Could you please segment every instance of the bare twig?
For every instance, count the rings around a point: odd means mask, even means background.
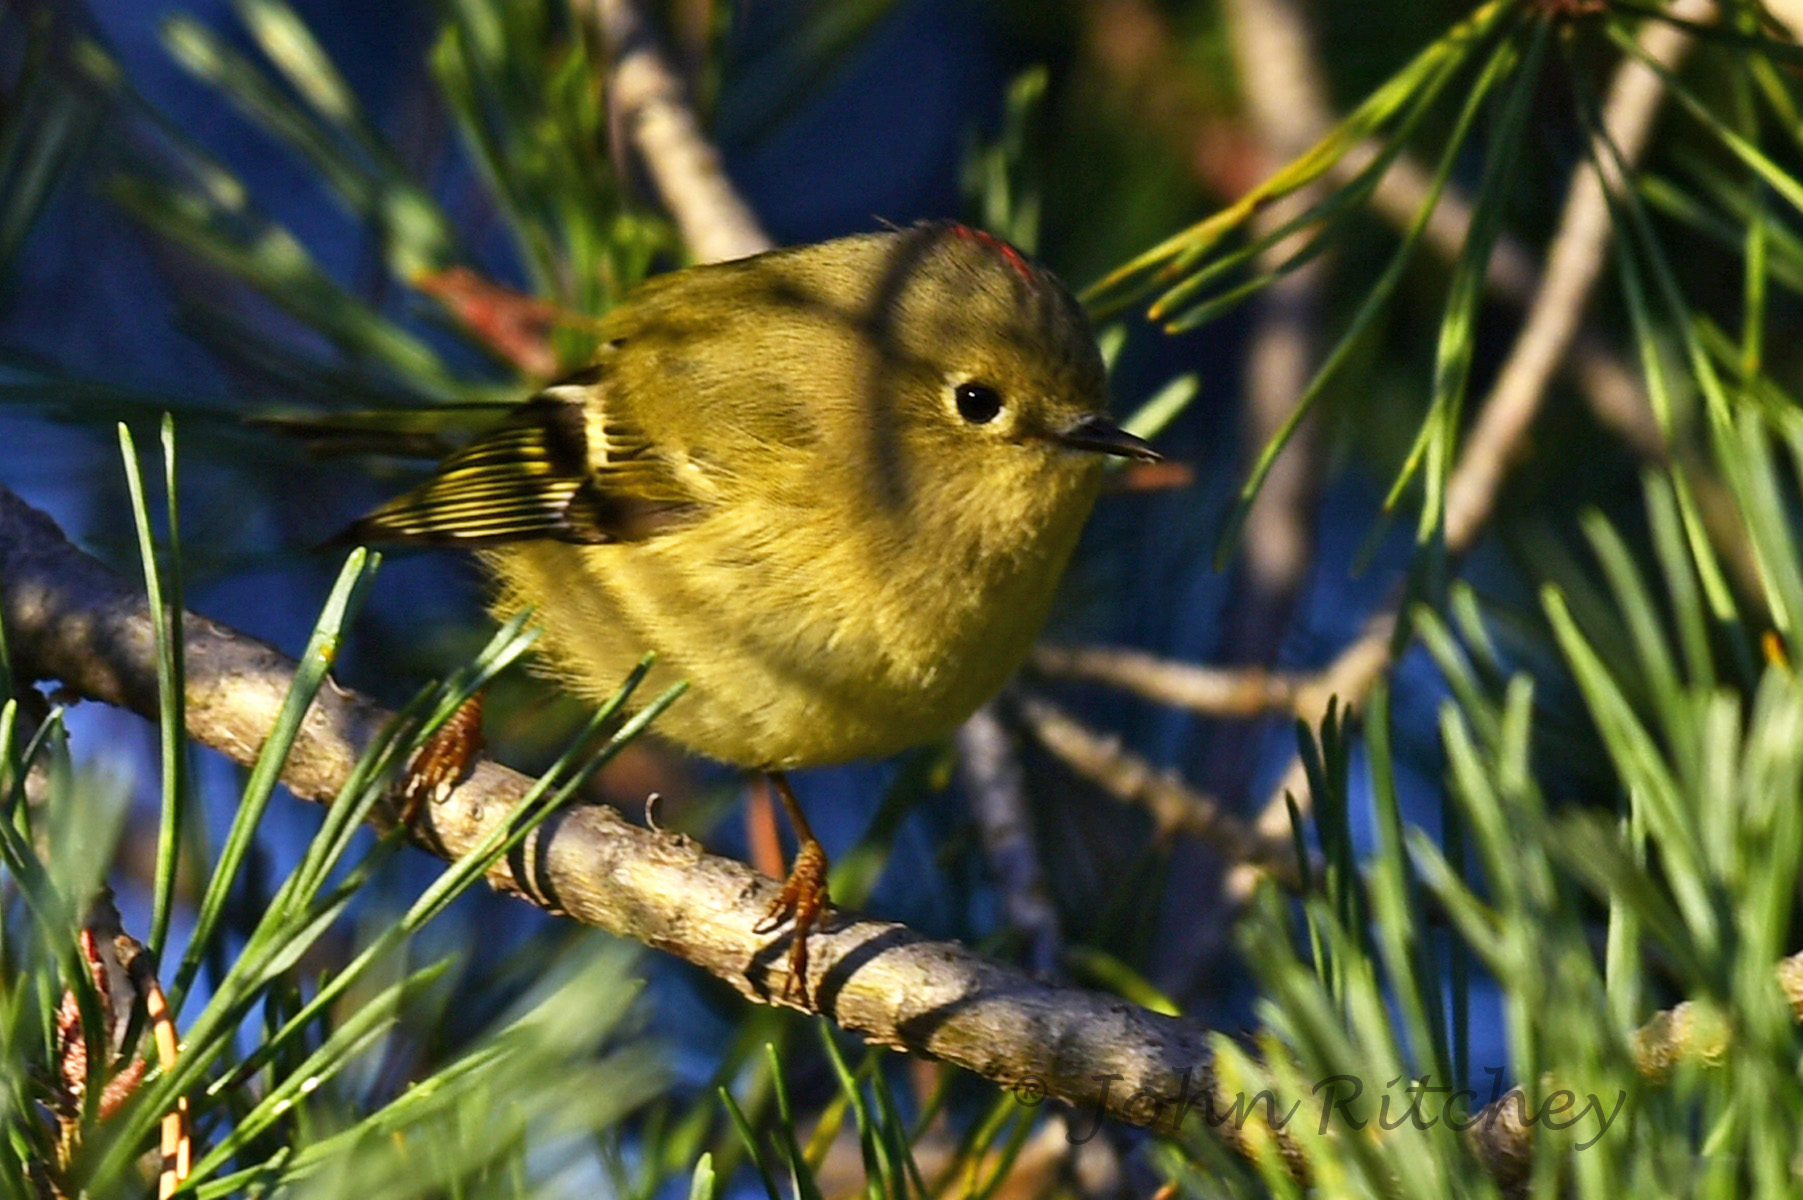
[[[1609,208],[1602,179],[1586,164],[1576,170],[1539,289],[1512,348],[1460,452],[1448,483],[1444,537],[1449,554],[1463,554],[1472,544],[1492,513],[1503,478],[1514,464],[1558,366],[1567,353],[1600,270],[1610,234]],[[1604,108],[1603,125],[1625,163],[1637,162],[1644,149],[1664,90],[1657,72],[1635,59],[1626,59],[1617,67]],[[1389,666],[1396,616],[1394,608],[1376,618],[1324,673],[1344,703],[1358,704]],[[1681,58],[1691,42],[1687,34],[1674,25],[1649,18],[1640,30],[1639,43],[1648,57],[1669,67]],[[1298,762],[1293,763],[1258,820],[1258,829],[1269,837],[1289,827],[1285,793],[1307,804],[1307,787]],[[1691,20],[1711,19],[1716,9],[1712,0],[1675,0],[1670,13]],[[1234,895],[1249,896],[1256,874],[1240,866],[1229,883]],[[1598,146],[1595,161],[1609,161],[1612,153]]]
[[[1047,975],[1056,968],[1064,938],[1037,851],[1015,739],[990,703],[977,712],[956,732],[956,744],[960,779],[979,832],[985,858],[995,876],[1009,923],[1027,936],[1027,961],[1034,970]]]
[[[1215,848],[1229,861],[1246,864],[1292,890],[1300,887],[1301,875],[1296,861],[1294,842],[1287,830],[1274,837],[1261,833],[1210,798],[1189,787],[1173,773],[1160,770],[1125,749],[1116,736],[1097,734],[1043,698],[1023,697],[1019,705],[1021,716],[1034,736],[1056,757],[1120,802],[1145,809],[1152,815],[1160,836],[1189,835]]]
[[[727,178],[717,150],[703,134],[682,79],[661,50],[647,18],[635,0],[576,0],[576,12],[597,30],[611,57],[609,96],[613,118],[641,156],[663,202],[692,253],[702,262],[739,258],[771,248],[771,240]]]
[[[1212,668],[1170,660],[1135,650],[1110,647],[1040,644],[1032,650],[1029,662],[1034,669],[1047,675],[1105,683],[1154,701],[1186,709],[1209,717],[1248,718],[1294,711],[1303,677],[1256,668]]]
[[[1045,675],[1104,683],[1160,703],[1182,708],[1206,717],[1248,719],[1285,713],[1314,726],[1323,718],[1330,698],[1365,692],[1389,665],[1387,645],[1394,632],[1394,612],[1384,611],[1371,620],[1359,640],[1324,670],[1309,674],[1270,671],[1260,667],[1213,668],[1166,659],[1139,651],[1113,647],[1043,644],[1034,648],[1028,663]]]
[[[773,785],[767,776],[759,774],[748,781],[744,815],[748,861],[759,870],[775,879],[785,875],[785,862]]]

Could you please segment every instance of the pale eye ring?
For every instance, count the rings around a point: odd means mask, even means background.
[[[992,387],[978,382],[967,382],[957,385],[955,391],[955,403],[960,416],[971,424],[986,424],[994,420],[1002,411],[1003,401],[998,391]]]

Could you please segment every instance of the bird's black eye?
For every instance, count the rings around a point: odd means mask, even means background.
[[[1002,398],[994,388],[979,383],[967,382],[957,386],[955,396],[958,412],[968,422],[975,424],[985,424],[993,420],[1001,411],[1003,404]]]

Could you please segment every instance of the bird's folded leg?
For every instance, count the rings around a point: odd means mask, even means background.
[[[754,931],[761,933],[773,931],[786,920],[792,920],[792,942],[789,955],[789,975],[783,990],[785,997],[798,987],[801,999],[810,1000],[807,978],[808,956],[807,937],[818,925],[830,899],[827,882],[828,860],[824,849],[812,831],[785,775],[772,770],[768,775],[781,801],[798,841],[797,853],[786,881]]]

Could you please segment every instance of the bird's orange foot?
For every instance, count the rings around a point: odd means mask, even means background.
[[[753,931],[761,934],[774,931],[786,920],[792,921],[788,976],[781,993],[785,997],[798,993],[805,1002],[812,1002],[807,983],[808,953],[808,936],[817,927],[830,900],[827,882],[828,859],[818,840],[809,837],[801,840],[793,866],[781,890]]]

